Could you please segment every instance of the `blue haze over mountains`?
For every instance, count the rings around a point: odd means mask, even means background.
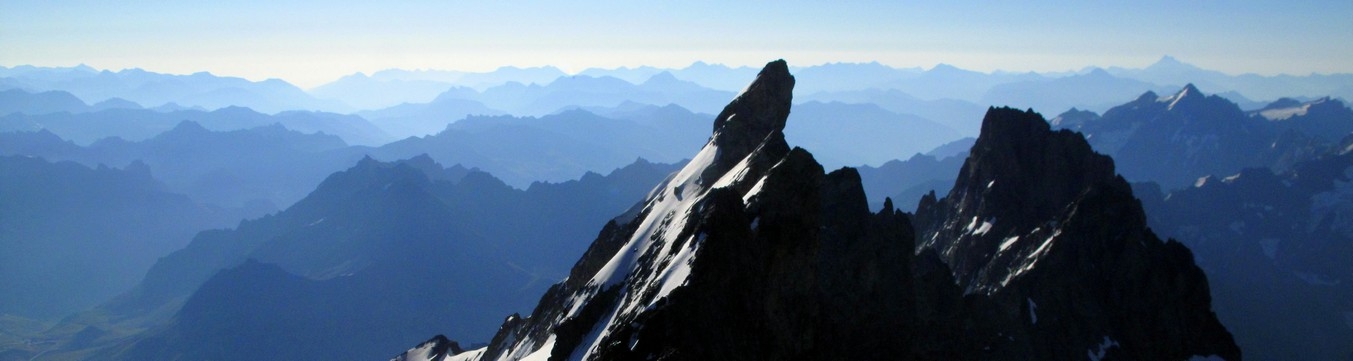
[[[710,136],[710,122],[759,70],[698,63],[682,69],[639,68],[589,69],[571,75],[554,68],[505,68],[487,73],[391,70],[349,76],[307,91],[278,80],[256,82],[207,74],[167,75],[138,70],[100,71],[89,68],[0,67],[0,212],[1,288],[26,294],[0,303],[0,359],[25,359],[47,349],[71,359],[160,359],[176,357],[243,359],[387,357],[439,333],[466,344],[486,342],[508,313],[527,313],[551,284],[563,279],[608,219],[624,224],[635,202],[688,160]],[[1338,359],[1352,352],[1353,333],[1353,273],[1348,269],[1351,150],[1353,75],[1267,76],[1221,74],[1166,57],[1144,69],[1094,68],[1064,73],[979,73],[947,66],[899,69],[875,63],[791,67],[798,81],[784,136],[789,144],[805,147],[826,170],[856,165],[869,209],[917,210],[924,197],[950,193],[991,104],[1047,113],[1051,127],[1079,132],[1094,150],[1110,157],[1143,206],[1152,229],[1189,247],[1209,281],[1216,314],[1250,359]],[[233,350],[208,347],[225,339],[244,347]],[[401,331],[376,335],[369,330],[393,328]],[[1304,330],[1274,335],[1283,326]],[[284,335],[306,335],[286,343]]]

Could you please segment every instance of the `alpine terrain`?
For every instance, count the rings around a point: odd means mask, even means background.
[[[844,168],[827,173],[808,151],[787,145],[783,132],[790,110],[795,79],[783,60],[772,62],[715,118],[712,137],[689,163],[650,191],[642,206],[609,222],[564,281],[549,288],[531,315],[509,315],[486,347],[470,350],[439,336],[395,357],[399,360],[706,360],[1029,359],[1033,360],[1241,358],[1239,348],[1212,312],[1207,281],[1188,250],[1176,242],[1159,240],[1146,226],[1141,206],[1107,157],[1094,153],[1084,139],[1068,131],[1053,132],[1040,114],[1008,109],[991,109],[951,191],[943,199],[932,194],[923,199],[915,216],[896,210],[889,199],[877,213],[870,210],[857,170]]]

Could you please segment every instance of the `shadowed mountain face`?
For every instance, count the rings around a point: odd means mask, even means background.
[[[858,173],[849,167],[827,174],[806,150],[788,147],[783,134],[795,82],[783,60],[769,63],[751,84],[715,118],[712,137],[687,166],[653,189],[637,213],[608,223],[565,281],[550,288],[530,316],[510,315],[487,347],[454,355],[427,355],[435,340],[398,357],[403,360],[511,360],[891,359],[1076,359],[1110,357],[1133,359],[1185,359],[1197,354],[1239,359],[1239,351],[1210,310],[1206,280],[1182,245],[1160,241],[1146,229],[1140,207],[1109,161],[1069,132],[1051,133],[1042,117],[1006,109],[989,110],[982,133],[948,197],[923,199],[914,232],[910,215],[896,211],[889,200],[878,214],[869,211]],[[993,258],[988,250],[1004,235],[1030,235],[1023,243],[1016,238],[1010,255]],[[996,222],[1000,227],[968,225],[969,217],[1017,213],[1030,206],[1030,213]],[[990,282],[981,269],[1008,268],[1009,282]],[[993,179],[1008,190],[987,193]]]
[[[1174,241],[1163,242],[1147,228],[1144,214],[1127,183],[1114,173],[1114,163],[1108,157],[1094,153],[1082,137],[1068,131],[1052,132],[1041,115],[1009,109],[991,109],[984,120],[982,136],[978,138],[950,193],[942,199],[924,198],[917,212],[919,250],[933,253],[952,269],[954,279],[967,295],[982,295],[987,307],[1011,313],[973,313],[985,326],[969,334],[986,347],[1017,355],[1036,355],[1036,359],[1078,359],[1089,353],[1134,359],[1183,359],[1193,355],[1215,355],[1237,360],[1240,351],[1211,311],[1207,280],[1185,247]],[[1060,343],[1026,342],[1020,339],[1056,340]]]
[[[70,319],[57,329],[146,327],[150,331],[130,336],[107,336],[94,343],[72,347],[74,353],[95,351],[111,359],[247,359],[251,360],[337,358],[377,359],[430,333],[444,333],[462,339],[489,334],[501,320],[499,315],[528,309],[540,293],[567,274],[569,254],[579,255],[596,230],[590,227],[625,211],[648,188],[641,185],[659,182],[674,167],[640,161],[605,176],[589,173],[579,180],[560,183],[538,183],[525,190],[514,189],[485,173],[458,167],[444,168],[424,156],[393,163],[364,159],[351,169],[331,175],[312,194],[281,213],[241,223],[236,229],[202,232],[185,248],[159,260],[135,289],[86,315]]]

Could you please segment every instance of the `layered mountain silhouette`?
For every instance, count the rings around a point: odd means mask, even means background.
[[[890,112],[872,104],[859,104],[806,102],[797,105],[785,130],[787,140],[814,150],[815,158],[827,167],[865,165],[880,165],[893,159],[899,154],[912,154],[924,152],[961,137],[958,132],[946,126],[920,117]]]
[[[569,179],[584,171],[620,166],[637,156],[662,162],[675,162],[683,159],[709,135],[701,120],[708,117],[675,105],[659,106],[630,102],[614,107],[579,107],[540,117],[472,116],[453,122],[436,135],[403,139],[374,150],[373,154],[386,160],[426,153],[443,163],[458,163],[482,168],[501,177],[511,185],[523,187],[533,181]],[[958,133],[947,127],[915,116],[894,113],[869,104],[824,103],[810,102],[800,106],[786,131],[791,140],[815,146],[823,154],[824,162],[833,166],[868,164],[879,165],[892,159],[890,154],[910,154],[923,152],[959,137]]]
[[[889,111],[901,114],[911,114],[940,123],[959,132],[962,136],[976,136],[980,129],[980,120],[986,108],[969,101],[950,99],[923,100],[897,89],[867,89],[847,91],[810,93],[804,96],[796,97],[796,101],[805,102],[817,101],[826,103],[837,102],[856,104],[872,104]]]
[[[569,255],[580,254],[596,230],[591,227],[627,210],[648,188],[675,168],[640,160],[604,176],[592,172],[573,182],[535,184],[527,190],[513,189],[485,172],[455,166],[445,169],[426,155],[389,164],[366,158],[350,169],[333,174],[308,196],[283,212],[240,223],[235,229],[202,231],[184,248],[160,259],[133,290],[95,309],[64,321],[49,332],[65,355],[97,354],[96,359],[243,359],[380,358],[431,333],[445,333],[463,340],[492,332],[505,313],[526,311],[549,285],[567,275]],[[105,330],[90,342],[79,343],[71,333],[86,329]]]
[[[870,209],[881,208],[886,201],[892,201],[897,209],[915,209],[925,194],[934,192],[942,194],[947,192],[953,184],[968,154],[966,147],[960,154],[941,156],[927,154],[916,154],[905,160],[893,160],[876,167],[862,166],[857,169],[867,195]]]
[[[442,70],[418,70],[386,69],[369,74],[357,73],[342,77],[332,82],[315,87],[307,92],[319,98],[338,100],[360,111],[371,111],[399,106],[403,104],[414,105],[430,102],[450,89],[460,87],[467,89],[481,90],[513,82],[524,84],[547,84],[567,74],[555,67],[537,67],[523,68],[507,66],[488,72],[473,72]]]
[[[212,111],[182,110],[165,112],[143,109],[119,108],[86,111],[74,113],[65,111],[39,114],[13,113],[0,117],[0,132],[37,131],[45,129],[66,139],[85,145],[107,137],[116,137],[129,141],[144,140],[171,129],[178,124],[186,120],[197,122],[207,129],[221,131],[245,129],[275,124],[280,124],[290,129],[306,133],[323,133],[340,137],[349,143],[375,146],[393,140],[380,129],[358,116],[304,111],[285,111],[273,115],[263,114],[247,108],[237,107],[227,107]]]
[[[0,87],[37,92],[56,90],[67,91],[88,103],[98,103],[113,98],[120,98],[150,107],[171,103],[192,107],[198,106],[208,109],[216,109],[231,106],[249,107],[267,113],[295,110],[347,111],[348,107],[340,102],[318,100],[300,89],[282,80],[272,79],[256,82],[234,77],[220,77],[204,72],[187,75],[174,75],[151,72],[140,69],[126,69],[116,72],[105,70],[101,72],[86,66],[67,68],[50,68],[27,66],[18,66],[11,68],[0,68]]]
[[[471,116],[485,116],[506,115],[503,111],[489,108],[482,103],[477,101],[451,96],[447,96],[443,94],[429,102],[416,104],[406,103],[376,110],[359,112],[360,116],[369,119],[377,126],[398,139],[431,135],[436,134],[446,128],[447,125]]]
[[[1349,99],[1353,99],[1348,83],[1353,80],[1353,74],[1313,74],[1305,76],[1287,75],[1264,76],[1253,74],[1230,75],[1217,71],[1204,69],[1167,55],[1152,64],[1142,69],[1129,69],[1112,67],[1105,70],[1116,76],[1130,78],[1167,86],[1178,86],[1190,82],[1204,88],[1234,91],[1255,100],[1272,99],[1297,95],[1316,96],[1332,95]]]
[[[453,87],[452,83],[438,80],[440,73],[425,74],[422,78],[404,79],[388,72],[378,72],[369,76],[363,73],[352,74],[331,82],[309,90],[316,97],[341,101],[359,110],[381,109],[408,103],[425,103],[431,101],[439,94]]]
[[[36,114],[44,114],[62,112],[67,112],[71,113],[89,111],[92,107],[70,93],[62,91],[49,91],[37,93],[31,93],[18,89],[0,90],[0,115],[5,115],[13,113]],[[141,108],[133,103],[124,105],[133,108]],[[110,100],[110,105],[119,104],[115,101]]]
[[[1065,109],[1072,106],[1098,111],[1124,97],[1120,92],[1173,89],[1191,82],[1250,108],[1251,100],[1270,101],[1284,96],[1353,98],[1353,77],[1348,74],[1327,74],[1262,76],[1253,74],[1231,75],[1204,69],[1167,56],[1144,68],[1087,68],[1078,72],[1046,73],[975,72],[943,64],[924,70],[917,68],[898,68],[877,63],[831,63],[795,69],[806,81],[800,92],[808,100],[815,93],[898,91],[929,101],[937,100],[1005,105],[1043,109]],[[100,71],[84,66],[68,68],[46,68],[19,66],[11,68],[0,67],[0,89],[20,89],[35,93],[52,90],[66,90],[92,105],[117,97],[154,109],[166,105],[215,109],[231,105],[249,107],[267,113],[298,109],[346,112],[381,109],[407,103],[425,103],[451,88],[462,88],[461,94],[477,93],[512,83],[518,84],[503,89],[545,85],[572,76],[554,67],[527,68],[505,67],[486,72],[387,69],[370,74],[356,73],[305,92],[278,79],[256,82],[207,74],[173,75],[130,69],[116,72]],[[591,78],[612,78],[638,85],[667,71],[675,79],[722,92],[737,92],[745,84],[729,79],[742,79],[754,75],[758,69],[697,62],[687,67],[667,69],[648,67],[604,69],[587,69],[573,75]],[[709,98],[708,108],[676,102],[699,112],[716,112],[723,98]],[[547,109],[532,113],[488,104],[492,108],[516,115],[543,115],[558,109]],[[629,101],[652,101],[652,93],[638,93]],[[950,119],[930,116],[918,110],[913,113],[943,123]],[[955,126],[966,135],[975,135],[979,124],[971,124],[971,132]],[[980,119],[980,114],[961,119]],[[576,94],[581,99],[599,99]],[[814,99],[824,101],[844,99]]]
[[[145,164],[133,163],[122,169],[103,167],[92,168],[70,162],[50,162],[41,158],[20,156],[0,156],[0,252],[0,288],[6,296],[0,298],[0,313],[48,322],[95,305],[134,285],[159,257],[186,244],[198,230],[226,226],[241,215],[204,206],[183,195],[166,191],[164,186],[153,178]]]
[[[425,153],[444,164],[459,164],[484,169],[514,186],[524,188],[537,181],[559,181],[576,178],[579,174],[624,166],[638,157],[668,164],[680,161],[700,145],[700,116],[682,108],[669,106],[637,108],[612,117],[605,117],[586,110],[575,109],[541,117],[473,116],[452,123],[435,135],[409,138],[388,144],[370,151],[374,156],[384,159],[406,158]]]
[[[1211,311],[1207,282],[1186,247],[1156,238],[1147,228],[1140,206],[1107,157],[1095,154],[1081,138],[1069,132],[1052,132],[1040,115],[1007,109],[992,109],[951,193],[923,200],[916,217],[897,211],[889,200],[880,212],[870,212],[858,172],[847,167],[827,174],[808,151],[787,145],[783,131],[789,114],[795,80],[784,61],[769,62],[753,82],[714,119],[713,133],[703,149],[682,169],[656,186],[636,211],[609,222],[564,281],[550,288],[530,315],[509,315],[487,347],[451,355],[449,344],[438,337],[395,358],[400,360],[635,359],[1096,359],[1184,359],[1199,355],[1239,359],[1239,349]]]
[[[328,175],[351,164],[362,157],[361,149],[351,147],[338,137],[321,134],[303,134],[276,124],[241,130],[213,131],[196,122],[185,121],[164,132],[148,139],[137,141],[125,141],[118,138],[106,138],[85,147],[62,139],[46,129],[35,132],[0,133],[0,154],[38,156],[54,160],[73,161],[93,167],[103,164],[121,167],[134,162],[144,165],[155,178],[165,183],[169,191],[188,195],[198,202],[229,208],[253,208],[249,215],[257,216],[286,207],[302,198]]]
[[[717,110],[721,99],[726,99],[732,93],[707,88],[675,78],[671,73],[663,72],[655,75],[640,83],[632,83],[610,76],[596,77],[581,75],[561,77],[547,84],[525,84],[513,82],[479,91],[467,88],[454,88],[442,94],[438,98],[455,98],[479,102],[490,108],[502,110],[511,114],[533,116],[546,115],[567,107],[578,106],[614,106],[627,101],[656,105],[676,104],[700,112],[711,112]]]
[[[979,103],[983,104],[1004,105],[1024,109],[1061,109],[1076,108],[1103,111],[1118,104],[1123,99],[1129,99],[1146,91],[1162,91],[1168,88],[1137,80],[1113,76],[1104,70],[1095,68],[1086,73],[1051,79],[1046,78],[1007,83],[994,86],[983,95]]]

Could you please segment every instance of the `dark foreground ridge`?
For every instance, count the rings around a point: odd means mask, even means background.
[[[993,108],[953,191],[946,198],[926,197],[915,220],[886,201],[883,210],[870,212],[857,171],[847,167],[827,174],[808,151],[787,146],[782,133],[792,98],[793,77],[782,60],[768,64],[753,83],[718,116],[709,142],[686,167],[653,189],[641,207],[608,223],[565,281],[550,288],[530,316],[510,315],[486,348],[431,358],[425,347],[412,349],[399,360],[714,360],[808,360],[938,359],[981,360],[1186,359],[1196,355],[1240,360],[1238,348],[1210,310],[1207,284],[1187,249],[1173,242],[1163,243],[1145,228],[1140,207],[1109,161],[1067,132],[1053,133],[1038,114]]]

